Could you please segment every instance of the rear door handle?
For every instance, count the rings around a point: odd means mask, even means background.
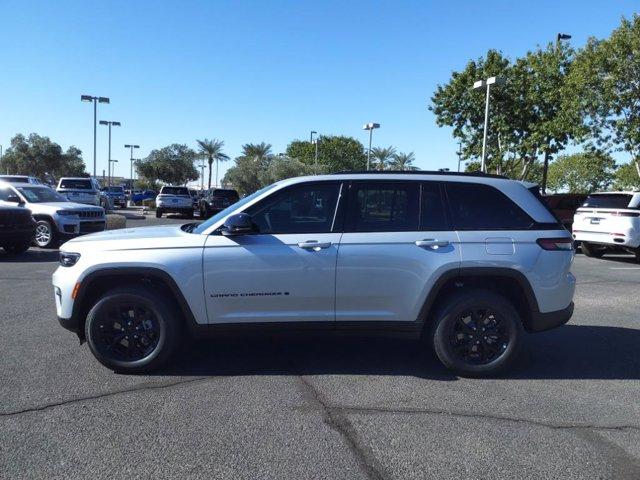
[[[325,249],[331,247],[331,242],[320,242],[316,240],[309,240],[304,242],[300,242],[296,245],[303,249],[317,251],[321,249]]]
[[[451,243],[447,240],[427,239],[422,239],[424,240],[419,240],[414,243],[419,247],[426,247],[436,249],[436,248],[445,247],[449,245]]]

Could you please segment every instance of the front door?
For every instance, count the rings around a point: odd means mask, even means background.
[[[404,181],[381,181],[354,181],[350,189],[347,219],[338,254],[336,292],[336,321],[340,324],[346,322],[415,322],[428,293],[443,272],[460,266],[460,247],[457,234],[449,225],[442,198],[442,187],[436,182]]]
[[[278,191],[245,211],[251,215],[259,230],[256,234],[227,237],[214,234],[208,236],[203,258],[204,286],[209,323],[298,322],[329,322],[330,327],[335,319],[335,268],[341,233],[336,221],[336,214],[341,187],[340,183],[331,181],[300,184]]]

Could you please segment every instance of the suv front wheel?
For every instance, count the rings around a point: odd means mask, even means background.
[[[513,305],[503,297],[488,291],[472,291],[465,293],[458,293],[448,298],[443,306],[438,311],[435,317],[431,336],[435,353],[444,365],[464,376],[492,376],[510,365],[516,356],[520,347],[523,329],[521,319]]]
[[[136,373],[156,369],[168,360],[179,342],[180,329],[178,321],[179,315],[174,307],[162,296],[142,286],[132,285],[111,290],[101,297],[88,314],[85,325],[85,335],[91,351],[98,361],[109,368],[124,373]]]

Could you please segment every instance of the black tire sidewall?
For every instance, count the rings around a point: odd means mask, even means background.
[[[177,315],[174,308],[159,295],[144,287],[132,286],[119,288],[106,293],[91,309],[87,316],[85,324],[85,336],[91,352],[99,362],[115,371],[126,373],[133,373],[149,371],[157,368],[167,361],[176,346],[180,330],[177,321]],[[144,358],[133,362],[129,362],[111,358],[100,351],[95,342],[92,332],[92,327],[99,318],[104,309],[123,301],[140,302],[154,313],[160,328],[160,336],[157,346],[151,354]]]
[[[163,213],[161,209],[156,209],[156,218],[161,218],[162,214]]]
[[[457,294],[449,297],[434,319],[432,334],[432,344],[438,358],[446,367],[464,376],[469,376],[473,377],[494,375],[508,367],[517,355],[520,349],[523,333],[523,328],[521,319],[513,305],[503,297],[491,292],[477,291],[467,293]],[[463,312],[473,308],[489,308],[510,324],[510,339],[507,348],[500,357],[485,365],[475,365],[466,363],[453,352],[450,345],[449,336],[456,320]]]

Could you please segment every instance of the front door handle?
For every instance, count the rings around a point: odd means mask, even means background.
[[[300,248],[308,250],[318,251],[321,249],[325,249],[331,247],[331,242],[320,242],[316,240],[309,240],[304,242],[300,242],[297,244]]]
[[[424,240],[419,240],[414,243],[419,247],[426,247],[430,248],[435,249],[448,246],[451,243],[447,240],[427,239],[422,239]]]

